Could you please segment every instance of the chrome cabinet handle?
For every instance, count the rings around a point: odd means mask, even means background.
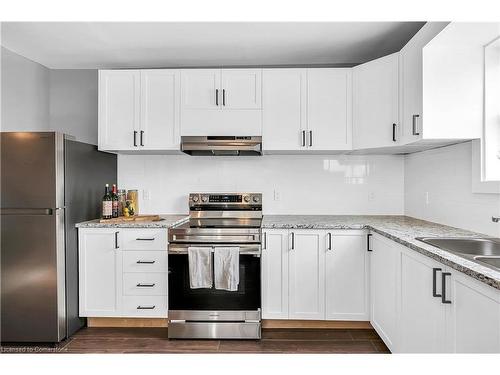
[[[223,98],[222,96],[223,102],[223,106],[227,105],[225,103],[225,89],[222,90]]]
[[[447,276],[451,276],[451,273],[447,272],[443,272],[445,273],[442,273],[442,294],[441,296],[443,305],[444,304],[449,304],[453,303],[451,301],[446,299],[446,278]]]
[[[396,129],[397,125],[394,123],[391,125],[393,126],[392,131],[392,138],[393,142],[394,142],[398,141],[396,139]]]
[[[412,134],[415,135],[420,135],[420,134],[417,130],[417,120],[420,116],[417,114],[416,114],[412,116]]]
[[[264,235],[263,238],[263,249],[267,249],[267,232],[264,232],[263,235]]]
[[[217,106],[219,105],[218,100],[218,94],[219,90],[217,89],[215,89],[215,96],[216,106]]]
[[[145,261],[139,260],[135,263],[140,264],[153,264],[156,262],[154,261]]]
[[[144,146],[143,141],[143,136],[144,132],[142,129],[140,132],[140,146]]]
[[[367,250],[368,252],[372,252],[373,251],[370,247],[370,239],[372,235],[373,234],[367,234]]]
[[[120,232],[115,232],[115,249],[119,249],[118,240],[118,233]]]
[[[156,239],[154,238],[136,238],[137,241],[153,241]]]
[[[328,233],[328,250],[331,251],[332,249],[332,234],[330,233]]]
[[[312,147],[313,145],[312,130],[310,130],[309,133],[309,146]]]
[[[137,131],[134,131],[133,134],[133,143],[134,147],[137,147]]]
[[[295,249],[294,244],[294,232],[291,232],[291,250],[294,250]]]
[[[303,130],[301,131],[302,135],[302,147],[305,147],[306,145],[306,137],[305,130]]]
[[[437,293],[437,272],[441,272],[443,270],[440,268],[433,268],[433,297],[442,297],[442,295]]]
[[[154,287],[155,285],[155,283],[139,283],[135,286],[138,287]]]
[[[142,306],[140,305],[136,307],[138,308],[136,309],[140,310],[144,310],[155,309],[155,305],[149,306]]]

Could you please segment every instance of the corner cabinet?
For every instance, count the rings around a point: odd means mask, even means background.
[[[270,229],[263,232],[262,269],[262,315],[264,319],[340,320],[352,320],[359,321],[368,320],[368,273],[366,235],[365,231],[337,230],[281,230]]]
[[[264,69],[262,86],[263,106],[263,150],[269,152],[303,151],[318,152],[328,152],[344,150],[350,150],[352,146],[352,69],[336,68],[284,69]]]
[[[182,69],[181,74],[181,101],[182,135],[187,136],[260,136],[262,132],[262,104],[261,99],[262,69]]]
[[[168,277],[166,229],[94,228],[79,228],[79,317],[152,317],[167,318],[167,289]]]
[[[99,149],[105,151],[150,151],[179,150],[180,140],[180,70],[159,69],[155,70],[99,70],[98,126],[98,137]]]

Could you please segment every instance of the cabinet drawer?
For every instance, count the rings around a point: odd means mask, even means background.
[[[128,251],[123,253],[123,272],[167,272],[168,270],[167,259],[168,261],[168,253],[165,251],[153,251],[143,250],[141,251]]]
[[[167,318],[167,296],[124,296],[123,299],[123,312],[122,316],[127,317],[156,317]]]
[[[121,246],[122,250],[167,250],[167,228],[161,228],[159,229],[128,229],[120,231],[121,241]]]
[[[123,296],[167,296],[167,281],[168,273],[123,273]]]

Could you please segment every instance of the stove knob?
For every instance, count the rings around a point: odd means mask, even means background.
[[[258,203],[259,201],[259,197],[257,196],[253,196],[253,201],[254,203]]]
[[[199,201],[199,197],[196,195],[192,197],[192,201],[194,202],[198,202]]]
[[[204,197],[203,195],[201,199],[202,201],[203,202],[207,202],[209,198],[207,197],[209,196],[204,195]]]
[[[248,196],[244,196],[244,200],[246,203],[250,202],[250,197]]]

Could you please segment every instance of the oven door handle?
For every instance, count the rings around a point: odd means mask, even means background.
[[[261,254],[261,249],[260,245],[258,246],[253,246],[249,248],[240,247],[240,255],[253,255],[260,256]],[[175,255],[179,255],[188,254],[188,247],[190,246],[178,246],[172,247],[174,246],[170,245],[168,250],[168,254]],[[211,252],[213,253],[215,251],[213,246],[208,246],[206,247],[211,247]],[[193,244],[193,246],[201,246],[198,244]],[[226,247],[231,247],[230,245]],[[238,246],[233,246],[236,247]]]

